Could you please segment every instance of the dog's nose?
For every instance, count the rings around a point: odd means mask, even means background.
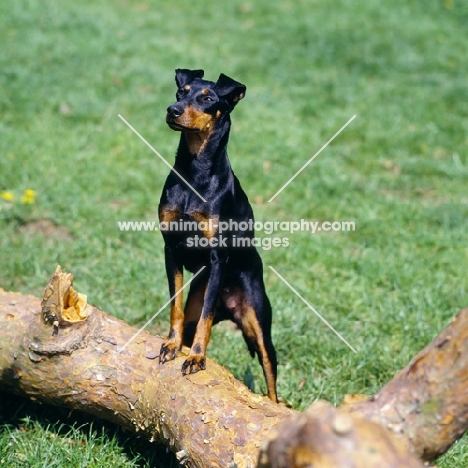
[[[167,108],[167,115],[174,119],[180,117],[183,113],[184,112],[182,108],[176,104],[173,104]]]

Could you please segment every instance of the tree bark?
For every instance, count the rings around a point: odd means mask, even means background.
[[[137,330],[87,303],[87,297],[73,290],[72,275],[63,274],[58,267],[45,290],[43,300],[0,290],[0,389],[51,404],[70,407],[100,416],[167,446],[174,452],[183,466],[201,468],[221,468],[284,467],[305,467],[314,462],[313,468],[375,466],[393,468],[423,466],[407,451],[408,446],[428,460],[444,452],[467,428],[467,354],[468,313],[464,310],[449,328],[431,345],[375,397],[350,407],[346,413],[321,403],[302,414],[273,403],[269,399],[252,393],[221,366],[208,359],[206,371],[183,377],[180,370],[184,355],[160,366],[157,359],[162,339],[144,332],[130,342]],[[386,429],[371,420],[375,420],[403,435],[404,446]],[[437,431],[443,430],[442,443],[437,437]],[[430,431],[434,421],[438,423],[437,429]],[[357,464],[349,464],[353,456]]]
[[[278,435],[263,449],[261,459],[264,463],[260,468],[297,468],[309,466],[316,468],[339,468],[369,467],[389,468],[421,466],[416,458],[407,456],[408,451],[428,464],[444,453],[468,428],[468,309],[464,309],[455,317],[450,325],[430,344],[423,350],[376,395],[369,398],[358,398],[360,401],[345,403],[338,411],[322,402],[314,404],[305,414],[293,417],[279,426],[277,430]],[[388,428],[398,439],[388,437],[388,432],[382,429]]]
[[[423,468],[423,464],[415,455],[410,453],[405,443],[380,425],[357,414],[350,414],[343,410],[335,408],[323,401],[317,401],[303,414],[292,417],[280,424],[276,431],[277,435],[269,442],[262,449],[258,468],[408,468]]]
[[[45,291],[42,303],[34,297],[0,291],[0,388],[50,404],[64,406],[85,411],[111,421],[169,447],[186,467],[220,468],[233,467],[244,468],[256,466],[260,445],[279,421],[293,413],[290,409],[274,404],[267,398],[252,393],[221,366],[208,359],[206,371],[187,376],[181,375],[182,356],[160,366],[157,359],[162,339],[143,332],[120,353],[120,349],[132,338],[137,330],[123,322],[86,303],[86,298],[70,291],[72,277],[56,271]]]
[[[432,461],[447,451],[452,444],[468,430],[468,308],[458,313],[449,326],[430,344],[412,359],[410,363],[402,370],[376,395],[366,400],[349,405],[349,410],[362,415],[390,429],[407,441],[412,451],[425,461]]]

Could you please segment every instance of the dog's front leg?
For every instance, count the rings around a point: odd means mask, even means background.
[[[203,309],[199,321],[197,325],[193,343],[189,355],[182,365],[182,372],[184,375],[194,373],[206,369],[206,349],[210,338],[215,312],[216,305],[222,285],[227,260],[227,256],[217,251],[212,251],[210,256],[211,268],[205,295]]]
[[[178,291],[179,293],[171,302],[170,323],[170,328],[169,335],[162,345],[160,351],[159,362],[164,363],[173,359],[176,357],[176,352],[181,349],[183,334],[184,319],[183,302],[183,298],[181,290],[183,286],[183,270],[182,263],[179,261],[171,248],[166,246],[165,249],[165,257],[166,271],[169,287],[170,297],[173,297]]]

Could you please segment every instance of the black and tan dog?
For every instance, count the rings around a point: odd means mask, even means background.
[[[171,297],[183,287],[183,268],[193,273],[206,268],[192,281],[184,310],[182,292],[171,302],[171,319],[169,336],[161,347],[159,359],[161,363],[174,359],[182,344],[191,347],[190,353],[182,366],[182,374],[195,373],[206,368],[206,351],[213,324],[226,319],[234,321],[241,329],[251,355],[257,354],[266,379],[269,398],[277,401],[276,386],[277,360],[271,337],[271,307],[264,287],[262,261],[255,247],[248,242],[254,235],[252,228],[241,231],[236,223],[253,220],[253,213],[247,198],[231,168],[227,153],[227,147],[230,129],[230,113],[245,94],[245,86],[222,74],[216,83],[203,80],[204,70],[176,69],[177,102],[168,107],[166,120],[171,129],[182,132],[174,166],[166,181],[160,201],[159,212],[160,222],[176,226],[195,221],[203,230],[196,231],[164,229],[166,269]],[[231,221],[230,228],[220,235],[218,227],[221,221]],[[203,238],[205,246],[193,245],[194,236]],[[234,242],[247,237],[244,243]]]

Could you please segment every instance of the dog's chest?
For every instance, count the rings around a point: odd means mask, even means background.
[[[175,207],[161,206],[159,212],[160,228],[164,236],[174,234],[179,236],[186,237],[197,235],[202,235],[207,238],[210,239],[217,234],[219,226],[219,216],[206,214],[200,211],[184,212],[181,207]]]

